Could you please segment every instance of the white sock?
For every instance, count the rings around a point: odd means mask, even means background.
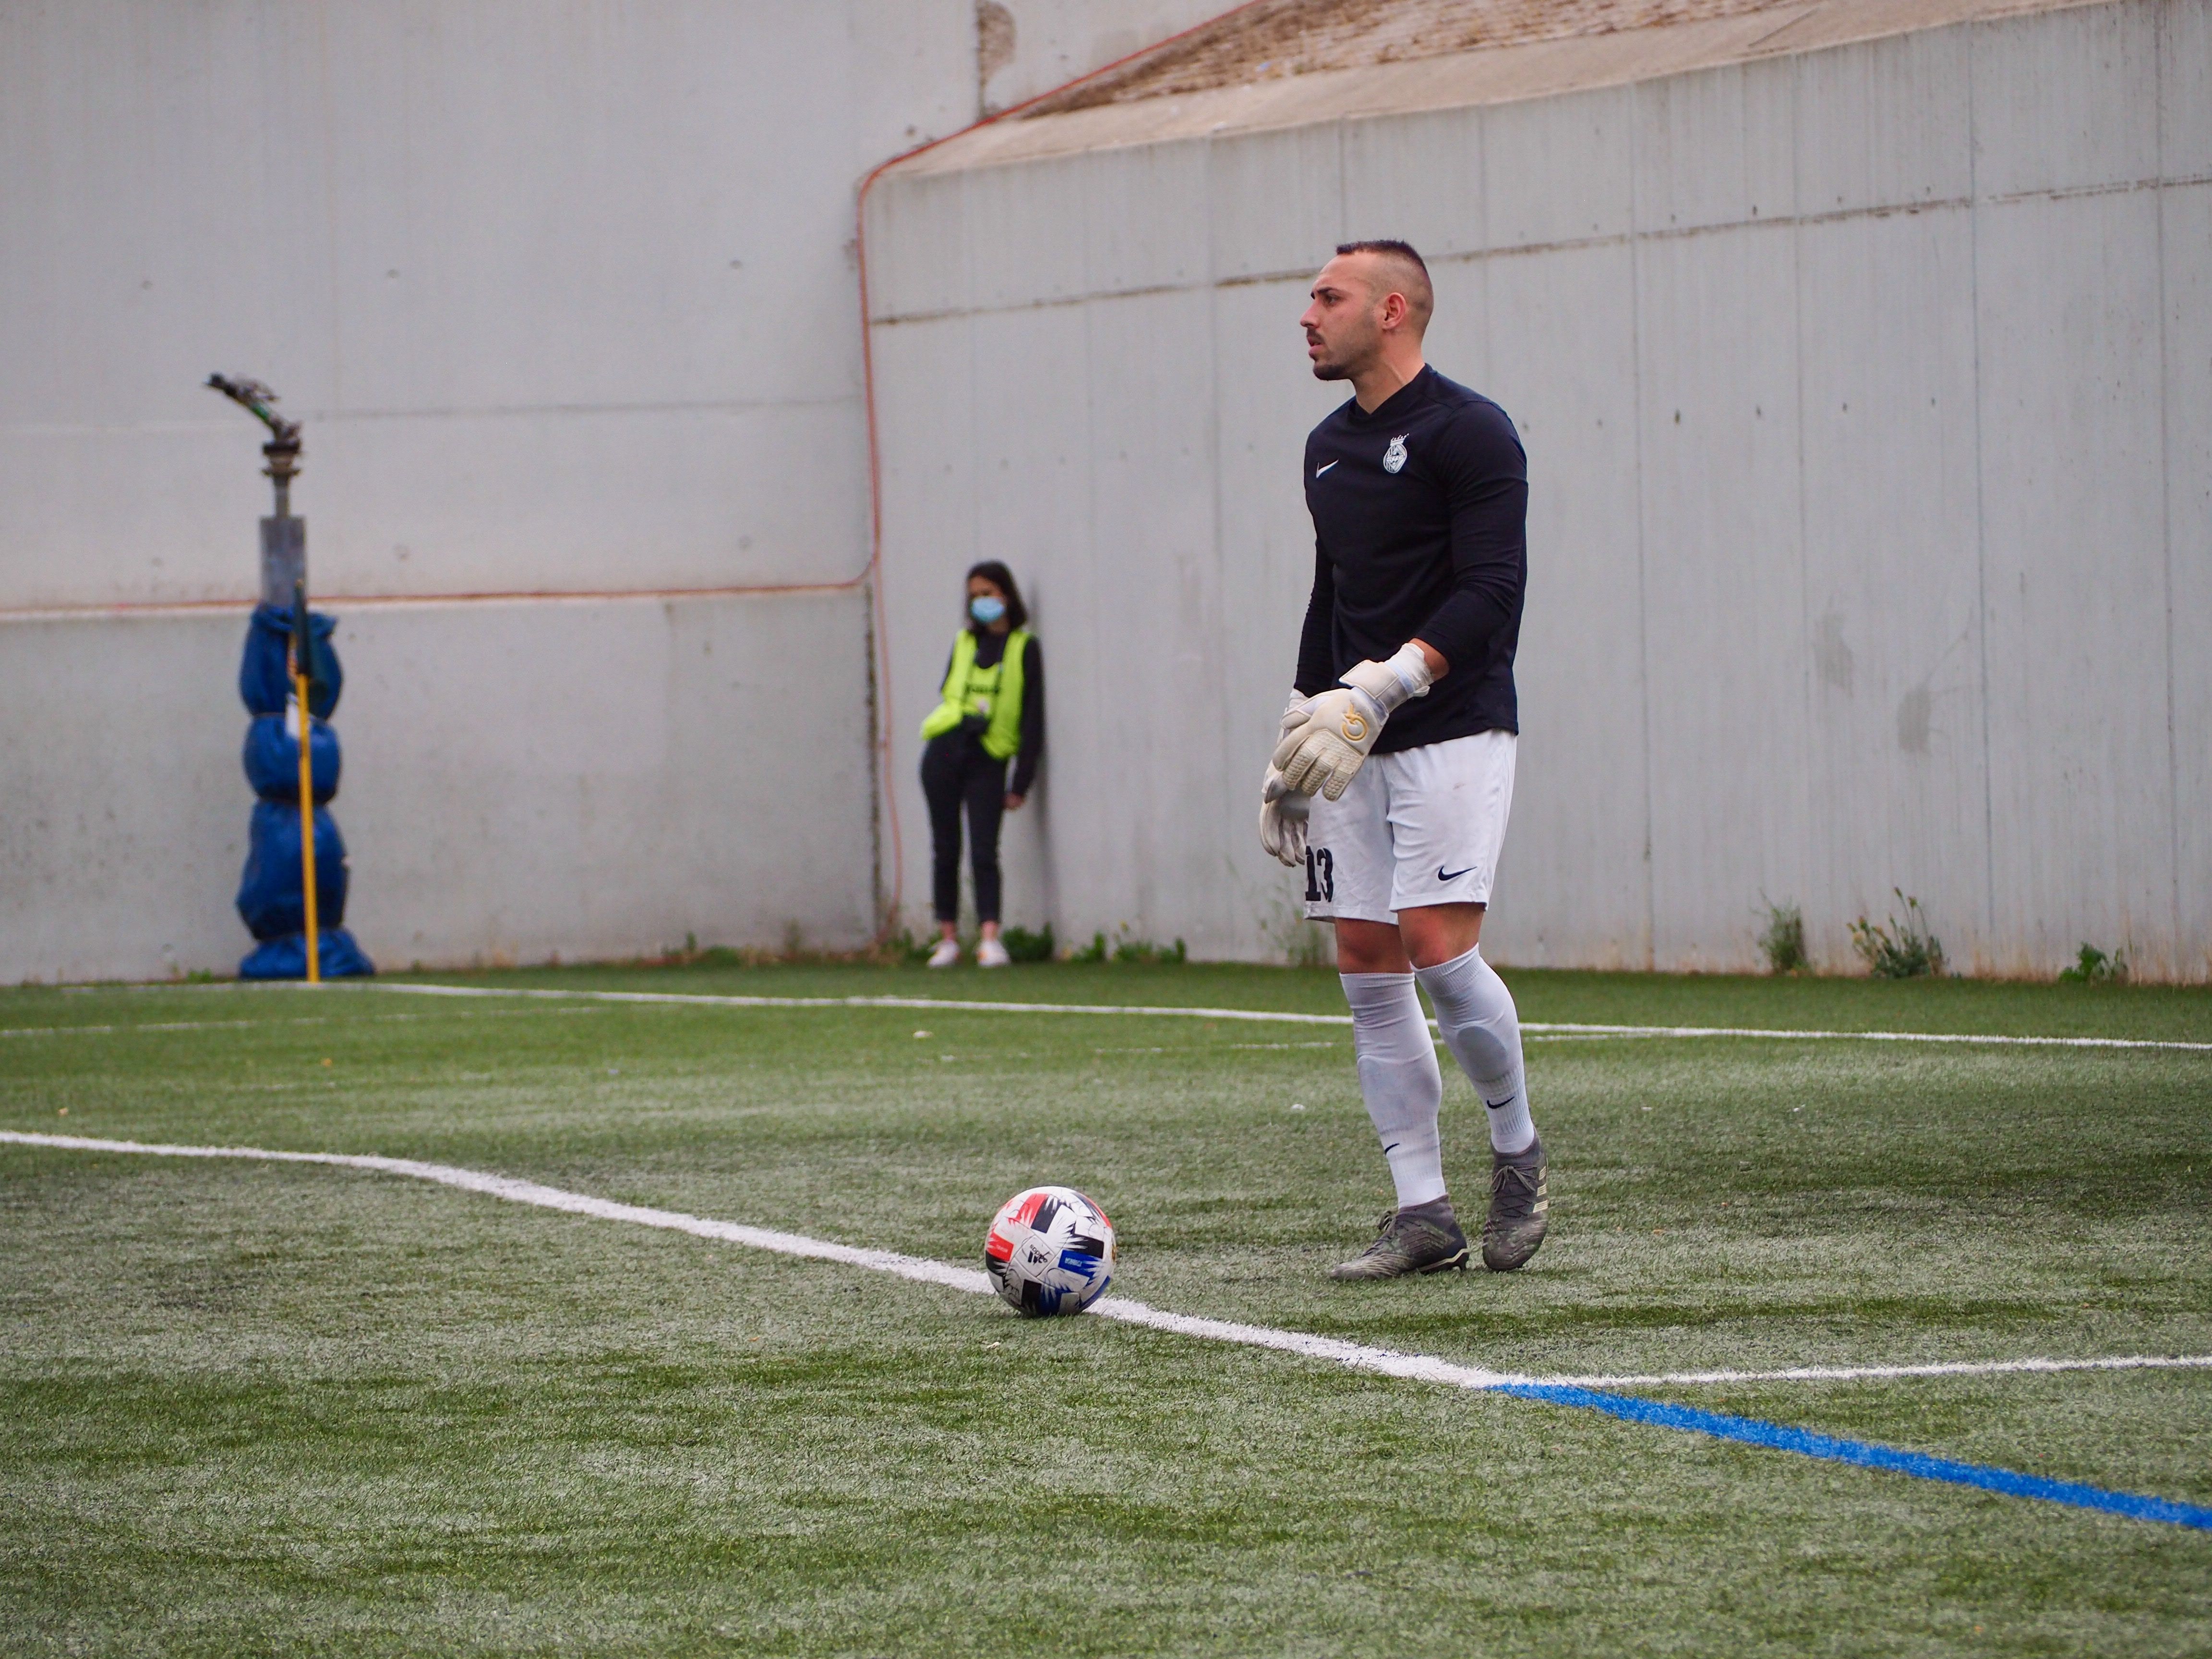
[[[1401,1210],[1445,1196],[1438,1124],[1443,1079],[1412,974],[1371,973],[1340,975],[1352,1015],[1357,1066],[1363,1097],[1390,1168]]]
[[[1517,1012],[1507,986],[1480,956],[1479,946],[1447,963],[1417,970],[1417,977],[1433,1001],[1443,1041],[1486,1103],[1493,1151],[1510,1156],[1526,1151],[1536,1137],[1528,1107]]]

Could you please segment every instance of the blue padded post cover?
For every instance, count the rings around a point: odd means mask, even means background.
[[[264,941],[304,932],[305,923],[299,808],[264,800],[255,803],[251,823],[249,851],[236,898],[238,911],[254,938]],[[319,927],[337,929],[343,922],[349,878],[344,845],[333,819],[325,810],[314,811]]]
[[[273,714],[256,716],[250,721],[241,756],[246,777],[260,799],[293,805],[298,802],[299,750],[286,714]],[[313,798],[318,805],[331,800],[337,791],[341,764],[340,745],[334,728],[318,718],[309,723]]]
[[[241,961],[239,977],[246,980],[304,980],[306,953],[303,933],[295,933],[266,940]],[[374,965],[346,929],[319,928],[319,974],[325,980],[374,975]]]
[[[288,650],[291,631],[291,607],[262,605],[252,612],[240,670],[240,694],[250,711],[257,715],[283,713],[291,692]],[[313,642],[309,702],[311,713],[318,718],[329,719],[343,690],[343,672],[331,640],[336,619],[309,609],[309,623]]]

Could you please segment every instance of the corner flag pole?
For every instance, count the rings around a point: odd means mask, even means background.
[[[307,982],[320,983],[311,749],[310,671],[312,647],[304,580],[295,581],[290,661],[299,715],[299,799],[302,840],[302,861]]]

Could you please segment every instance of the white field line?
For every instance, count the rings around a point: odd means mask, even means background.
[[[805,997],[450,986],[375,981],[349,988],[393,994],[476,998],[509,997],[757,1008],[874,1008],[1055,1015],[1121,1016],[1350,1026],[1351,1016],[1198,1006],[1064,1004],[888,996]],[[1621,1025],[1576,1023],[1522,1022],[1525,1035],[1552,1037],[1736,1038],[2168,1050],[2212,1052],[2212,1042],[2079,1036],[2047,1036],[1753,1028]]]
[[[357,982],[342,988],[394,994],[475,998],[509,997],[750,1008],[871,1008],[1067,1015],[1125,1015],[1324,1025],[1350,1025],[1350,1016],[1205,1007],[1066,1004],[892,996],[801,997],[518,988],[459,987],[380,981]],[[304,986],[289,983],[286,988],[304,989]]]
[[[337,1016],[309,1016],[266,1019],[252,1018],[191,1021],[143,1022],[0,1029],[0,1039],[88,1034],[125,1034],[145,1031],[165,1032],[285,1025],[303,1026],[337,1024],[418,1022],[433,1016],[416,1013],[392,1013],[341,1022]],[[497,1018],[539,1012],[583,1014],[602,1012],[592,1008],[574,1008],[547,1011],[502,1010],[472,1011],[451,1016],[456,1018]]]
[[[2131,1356],[2081,1359],[2030,1358],[2002,1361],[1548,1377],[1502,1371],[1308,1334],[1176,1314],[1119,1297],[1107,1297],[1089,1310],[1096,1316],[1190,1337],[1262,1348],[1334,1362],[1361,1371],[1480,1391],[1512,1384],[1545,1383],[1594,1389],[1778,1381],[1839,1381],[2101,1370],[2212,1367],[2212,1356]],[[540,1208],[681,1232],[789,1256],[828,1261],[970,1293],[994,1293],[983,1272],[888,1251],[863,1249],[799,1235],[604,1200],[519,1179],[441,1164],[377,1156],[137,1142],[27,1132],[0,1131],[0,1142],[74,1151],[178,1158],[238,1159],[344,1167],[415,1178]]]
[[[543,1208],[691,1234],[782,1255],[830,1261],[969,1291],[990,1291],[984,1273],[885,1251],[856,1249],[806,1237],[706,1218],[661,1209],[617,1203],[514,1178],[436,1164],[377,1156],[146,1143],[0,1130],[0,1142],[83,1151],[178,1158],[238,1159],[338,1166],[407,1176]]]
[[[2212,1042],[2101,1037],[2020,1036],[1881,1031],[1847,1031],[1759,1028],[1652,1027],[1534,1022],[1522,1024],[1523,1033],[1555,1037],[1650,1038],[1653,1039],[1725,1037],[1809,1041],[1832,1041],[2105,1048],[2130,1048],[2212,1052]]]
[[[952,1012],[1182,1018],[1349,1027],[1350,1015],[1200,1006],[1070,1004],[891,996],[797,997],[531,988],[470,987],[371,981],[310,988],[297,982],[272,981],[254,989],[369,992],[466,999],[499,998],[769,1009],[875,1008]],[[1520,1026],[1524,1035],[1547,1038],[1740,1039],[1891,1042],[2212,1052],[2212,1042],[2098,1037],[1723,1027],[1635,1025],[1532,1021]],[[166,1029],[149,1025],[126,1029]]]

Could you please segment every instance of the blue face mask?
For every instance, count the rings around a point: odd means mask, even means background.
[[[977,623],[988,627],[997,623],[1006,616],[1006,607],[1004,599],[990,595],[980,595],[970,599],[969,606],[970,615]]]

